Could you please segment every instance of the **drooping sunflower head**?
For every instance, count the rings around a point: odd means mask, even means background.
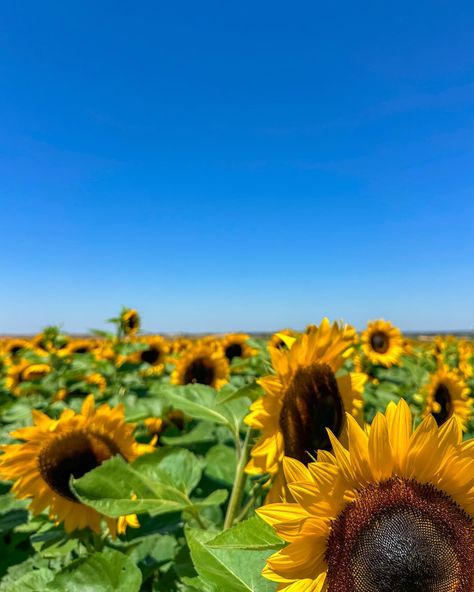
[[[440,428],[429,415],[414,432],[410,410],[403,400],[396,406],[391,402],[385,414],[377,414],[369,433],[348,416],[348,448],[346,448],[331,434],[334,453],[319,453],[317,461],[306,466],[293,459],[284,459],[285,474],[295,503],[274,503],[256,511],[289,545],[269,558],[263,573],[267,578],[280,583],[278,590],[323,592],[472,592],[474,584],[474,538],[473,523],[474,501],[474,441],[462,443],[462,432],[454,416]]]
[[[36,515],[48,507],[51,519],[63,523],[66,532],[88,527],[99,533],[102,516],[94,510],[79,502],[70,486],[71,477],[79,478],[115,455],[120,455],[127,461],[133,461],[142,451],[133,436],[134,425],[125,423],[123,406],[119,405],[114,410],[105,404],[95,409],[93,395],[84,400],[81,412],[77,414],[70,410],[65,410],[57,421],[38,411],[33,411],[34,425],[16,430],[10,435],[22,443],[2,446],[3,454],[0,458],[0,475],[2,479],[14,481],[12,492],[21,499],[31,498],[30,510]],[[106,522],[113,531],[116,521],[107,518]]]
[[[285,455],[307,464],[318,450],[331,450],[332,446],[327,433],[327,427],[339,436],[343,435],[346,422],[346,412],[358,418],[362,407],[362,391],[367,377],[362,374],[341,372],[345,359],[349,355],[352,338],[351,332],[336,322],[332,325],[324,318],[321,325],[302,335],[292,343],[289,350],[270,349],[274,374],[258,380],[265,392],[264,396],[253,403],[245,420],[247,424],[261,431],[261,438],[253,448],[247,470],[251,474],[267,473],[281,481],[281,466]]]
[[[120,316],[120,321],[121,327],[125,335],[129,336],[133,336],[139,331],[141,322],[138,312],[134,309],[124,309]]]
[[[229,365],[227,360],[223,354],[222,350],[207,346],[197,343],[194,347],[185,353],[182,357],[177,360],[175,368],[171,376],[171,380],[172,384],[180,385],[193,384],[203,384],[218,389],[228,382],[229,374]]]
[[[230,363],[235,358],[248,358],[255,354],[255,350],[248,345],[249,335],[243,334],[235,333],[233,334],[228,334],[224,336],[220,344],[226,358]]]
[[[399,329],[393,326],[390,322],[382,320],[369,322],[366,330],[361,337],[363,351],[372,364],[390,367],[397,364],[403,351],[403,338]]]
[[[456,416],[465,431],[472,413],[473,399],[469,397],[469,388],[460,373],[450,369],[442,364],[431,376],[423,391],[423,395],[425,400],[425,414],[432,414],[438,425],[443,425],[452,415]]]

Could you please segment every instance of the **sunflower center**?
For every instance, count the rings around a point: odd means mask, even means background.
[[[142,362],[145,362],[151,365],[152,365],[156,364],[159,360],[161,356],[161,354],[160,350],[156,347],[153,347],[153,346],[148,349],[141,352],[141,356],[140,357]]]
[[[396,478],[368,487],[360,492],[358,499],[348,505],[333,523],[327,546],[326,558],[328,565],[328,588],[330,592],[470,592],[474,583],[473,559],[474,555],[474,539],[471,519],[449,496],[430,485]]]
[[[38,458],[39,469],[42,477],[54,492],[70,501],[77,502],[76,498],[70,487],[70,477],[79,478],[98,466],[113,456],[120,453],[118,446],[107,436],[95,434],[82,430],[78,430],[57,437],[42,448]]]
[[[375,331],[371,336],[370,341],[372,349],[377,353],[382,354],[386,353],[389,348],[389,339],[386,333],[382,331]]]
[[[127,320],[127,326],[132,330],[137,328],[138,326],[138,316],[135,314],[133,314],[129,316]]]
[[[312,460],[308,453],[314,454],[318,449],[325,450],[332,450],[326,428],[330,429],[338,437],[342,429],[344,418],[344,408],[334,373],[328,364],[314,364],[307,367],[303,367],[297,370],[285,394],[279,420],[285,443],[285,454],[307,464]]]
[[[215,373],[213,366],[207,363],[204,358],[197,358],[188,365],[184,374],[184,384],[190,384],[197,383],[210,386],[214,383]]]
[[[230,345],[225,348],[225,354],[226,358],[231,362],[233,358],[242,356],[243,350],[241,344],[235,343]]]
[[[89,353],[89,348],[86,346],[81,346],[72,350],[74,354],[82,354]]]
[[[437,404],[437,411],[432,413],[439,427],[450,417],[451,413],[452,406],[450,393],[448,387],[442,383],[438,385],[434,394],[434,400]]]

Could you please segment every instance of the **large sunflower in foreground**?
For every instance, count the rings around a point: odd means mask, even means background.
[[[334,453],[320,452],[317,461],[306,466],[293,459],[285,459],[285,472],[295,503],[281,503],[265,506],[256,511],[289,545],[269,558],[263,572],[266,577],[279,583],[278,590],[298,592],[471,592],[474,588],[474,539],[473,524],[474,500],[474,440],[462,444],[461,429],[455,417],[439,428],[431,415],[413,432],[411,412],[403,400],[397,405],[390,403],[385,414],[376,415],[369,434],[348,416],[348,450],[331,434]]]
[[[457,372],[448,368],[443,364],[431,376],[430,380],[424,389],[424,396],[426,403],[425,414],[431,413],[434,417],[438,425],[442,425],[454,414],[459,420],[464,431],[466,430],[472,411],[473,400],[469,396],[469,388],[461,375]]]
[[[372,364],[390,367],[397,364],[401,355],[404,351],[404,342],[400,330],[387,321],[381,320],[377,320],[368,323],[367,329],[363,333],[361,338],[363,351]]]
[[[314,327],[291,343],[289,350],[269,347],[275,374],[264,377],[258,381],[265,391],[265,395],[253,403],[245,420],[248,425],[261,431],[261,436],[251,452],[251,459],[246,468],[247,472],[255,475],[268,473],[275,481],[268,500],[280,499],[284,482],[281,468],[284,456],[294,457],[307,465],[318,450],[331,450],[332,446],[325,428],[330,428],[338,437],[343,435],[346,422],[346,412],[358,417],[363,406],[362,392],[367,377],[361,373],[341,373],[342,366],[350,351],[353,336],[350,330],[335,323],[331,326],[328,319],[324,319],[319,327]]]
[[[2,479],[14,481],[12,492],[21,499],[32,498],[29,508],[35,515],[48,508],[51,519],[59,523],[63,522],[66,532],[88,527],[99,533],[102,516],[96,511],[79,502],[70,487],[70,477],[79,478],[112,457],[118,454],[128,461],[132,461],[143,451],[133,437],[134,425],[125,423],[123,405],[112,409],[107,404],[94,409],[94,396],[88,396],[83,404],[81,412],[77,414],[70,410],[65,410],[57,421],[38,411],[33,410],[34,425],[16,430],[10,436],[24,442],[2,446],[3,454],[0,458],[0,475]],[[112,532],[121,531],[121,523],[109,518],[104,518]]]
[[[200,344],[196,344],[194,347],[184,353],[176,362],[175,370],[171,374],[171,383],[177,385],[196,384],[194,383],[203,384],[218,389],[228,382],[229,376],[229,365],[227,360],[222,351],[213,347]]]

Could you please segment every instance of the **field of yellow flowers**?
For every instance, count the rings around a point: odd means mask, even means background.
[[[286,328],[265,339],[236,334],[173,338],[143,333],[138,312],[127,308],[111,321],[114,330],[80,338],[67,336],[54,326],[31,338],[0,337],[0,592],[168,591],[203,592],[474,592],[474,425],[472,409],[474,384],[474,344],[468,339],[445,336],[408,340],[388,320],[371,321],[361,334],[351,326],[325,319],[300,333]]]

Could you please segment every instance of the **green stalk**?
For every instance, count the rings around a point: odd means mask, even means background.
[[[247,431],[236,470],[236,473],[233,487],[224,523],[224,530],[229,528],[232,526],[241,503],[247,478],[247,476],[244,470],[248,460],[249,444],[252,429],[249,427]]]

